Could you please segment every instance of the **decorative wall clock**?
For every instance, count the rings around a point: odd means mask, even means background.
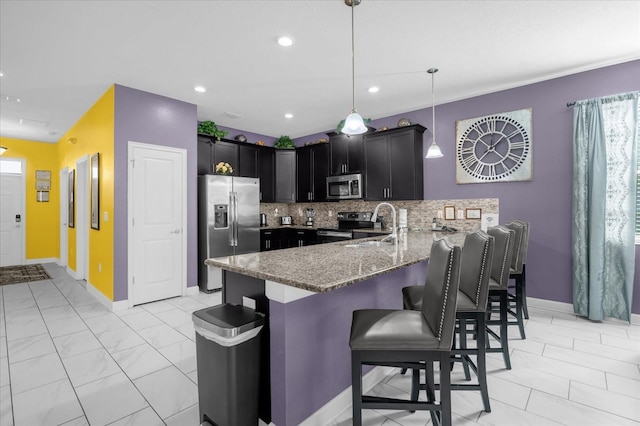
[[[516,181],[532,180],[532,109],[525,109],[456,121],[456,182],[460,184],[473,183]]]

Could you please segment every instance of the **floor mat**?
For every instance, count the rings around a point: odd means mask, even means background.
[[[0,267],[0,285],[4,285],[36,281],[51,279],[51,278],[41,264],[34,264],[32,265],[25,265]]]

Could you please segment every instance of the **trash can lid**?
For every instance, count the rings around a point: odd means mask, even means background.
[[[227,337],[232,337],[248,331],[264,324],[264,315],[242,305],[223,304],[212,307],[203,309],[193,312],[193,320],[196,325],[220,336]]]

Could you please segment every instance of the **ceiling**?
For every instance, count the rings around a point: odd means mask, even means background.
[[[221,125],[269,136],[289,135],[294,138],[333,129],[351,110],[351,11],[342,0],[286,1],[151,1],[0,1],[0,90],[3,96],[0,111],[1,136],[55,143],[113,83],[196,104],[199,120],[212,120]],[[375,119],[431,106],[431,80],[425,69],[436,67],[441,71],[435,74],[436,104],[444,103],[640,58],[640,1],[487,1],[441,1],[363,0],[355,11],[355,74],[356,107],[363,116]],[[275,42],[283,33],[292,36],[295,44],[285,49]],[[206,93],[194,92],[195,85],[205,86]],[[368,93],[368,87],[379,86],[379,93]],[[20,98],[20,102],[6,100],[6,96]]]

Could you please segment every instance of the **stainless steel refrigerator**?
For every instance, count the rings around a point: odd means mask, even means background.
[[[211,268],[204,264],[204,259],[256,252],[260,251],[259,200],[259,178],[250,178],[219,175],[200,175],[198,179],[198,246],[199,268],[198,278],[199,286],[203,291],[211,291],[222,288],[222,271],[216,268]]]

